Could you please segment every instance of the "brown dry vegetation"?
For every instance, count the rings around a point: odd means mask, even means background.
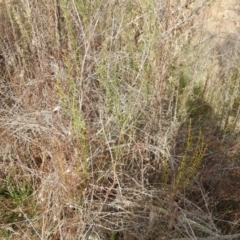
[[[13,1],[2,0],[0,4],[0,179],[0,239],[40,239],[44,240],[71,239],[106,239],[144,240],[206,237],[240,233],[240,195],[238,191],[240,184],[240,151],[239,139],[240,87],[239,68],[240,62],[238,18],[234,18],[221,24],[232,26],[226,30],[218,25],[220,9],[226,14],[239,11],[233,0],[224,6],[222,1],[166,1],[128,0],[121,1],[109,0],[84,1],[80,0],[25,0]]]

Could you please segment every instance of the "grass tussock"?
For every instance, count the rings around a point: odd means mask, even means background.
[[[230,183],[238,177],[239,157],[238,149],[239,115],[239,38],[234,34],[222,37],[209,35],[198,23],[200,17],[217,2],[206,1],[183,2],[179,5],[162,1],[104,1],[51,0],[27,1],[0,1],[0,136],[1,140],[0,149],[0,239],[7,239],[156,239],[185,237],[194,238],[237,233],[240,229],[236,214],[230,214],[229,208],[239,211],[239,197],[236,193],[231,199],[231,207],[226,204],[232,191],[221,183],[224,179]],[[229,226],[223,225],[226,220]]]

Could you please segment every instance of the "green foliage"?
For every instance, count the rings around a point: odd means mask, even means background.
[[[29,48],[30,43],[31,45],[31,40],[33,36],[33,30],[31,24],[31,18],[30,13],[28,8],[24,9],[20,9],[19,6],[6,4],[6,8],[8,13],[9,19],[11,21],[11,25],[13,29],[13,34],[14,38],[18,38],[17,41],[18,39],[17,45],[19,45],[17,51],[18,49],[18,54],[23,55],[21,54],[26,54],[26,52],[21,52],[20,47],[25,48]],[[19,58],[18,61],[23,61],[25,60]]]
[[[192,181],[197,178],[197,169],[201,162],[205,154],[206,148],[202,134],[200,133],[196,140],[195,132],[193,131],[192,130],[191,125],[191,121],[190,120],[189,126],[188,135],[186,140],[184,152],[182,157],[181,157],[177,172],[175,183],[175,184],[176,189],[182,190],[183,189],[189,185]]]
[[[36,206],[37,206],[34,200],[32,187],[30,182],[14,182],[10,179],[6,179],[4,183],[2,185],[0,191],[0,198],[1,204],[0,202],[1,207],[0,212],[1,223],[4,224],[12,223],[25,220],[22,212],[23,210],[25,214],[27,214],[29,218],[30,218],[34,216],[36,211]]]
[[[235,117],[236,117],[237,113],[240,103],[240,93],[239,76],[239,71],[237,67],[236,69],[234,69],[231,77],[230,84],[230,95],[234,97],[233,102],[231,109],[231,115]]]
[[[124,136],[129,135],[137,123],[138,119],[142,113],[142,112],[139,106],[140,102],[142,110],[148,102],[150,97],[149,86],[148,80],[151,76],[152,72],[152,66],[150,57],[153,53],[153,40],[150,40],[153,33],[150,31],[150,27],[143,28],[143,25],[152,23],[152,21],[148,22],[144,17],[137,18],[138,8],[137,3],[127,2],[128,3],[114,6],[111,17],[115,22],[109,21],[107,16],[105,27],[105,35],[101,50],[100,58],[97,63],[96,70],[101,90],[105,95],[104,102],[104,115],[107,116],[106,122],[111,118],[109,126],[115,126],[117,131],[116,133],[119,143],[124,141]],[[146,15],[143,16],[147,17],[150,16],[148,10],[144,6],[143,10]],[[106,132],[111,131],[113,135],[111,128],[106,130]],[[136,39],[136,34],[138,35],[139,39]],[[123,8],[127,10],[122,12]],[[135,53],[136,48],[137,48],[137,52]]]
[[[182,71],[180,74],[179,81],[178,90],[180,94],[183,94],[185,88],[186,88],[190,81],[188,76],[187,76],[185,72]]]
[[[161,164],[162,169],[161,170],[161,175],[160,182],[167,185],[171,183],[172,179],[171,176],[171,172],[169,164],[169,162],[167,161],[168,160],[163,158]]]
[[[189,119],[190,117],[193,121],[195,126],[196,125],[199,124],[203,126],[203,125],[207,124],[212,117],[213,112],[211,106],[200,98],[197,98],[193,99],[189,99],[187,102],[187,107],[189,115]]]

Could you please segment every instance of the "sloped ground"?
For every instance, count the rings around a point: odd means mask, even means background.
[[[166,1],[164,16],[155,16],[155,4],[143,1],[107,1],[103,6],[99,0],[82,5],[77,1],[71,1],[67,6],[65,1],[19,2],[8,5],[8,10],[2,16],[1,25],[5,32],[2,38],[1,91],[1,151],[0,192],[1,202],[0,216],[4,223],[0,225],[2,235],[11,239],[77,239],[81,236],[86,239],[158,239],[162,237],[203,236],[225,233],[231,234],[240,231],[239,222],[239,137],[238,133],[239,79],[238,69],[239,65],[238,28],[237,4],[232,1],[210,1],[204,5],[204,1]],[[56,8],[55,2],[62,3]]]
[[[219,112],[224,101],[216,102],[212,97],[215,93],[220,95],[224,100],[224,90],[228,89],[232,82],[235,75],[236,79],[234,83],[238,87],[239,77],[238,73],[240,66],[240,2],[235,0],[223,1],[218,1],[212,1],[202,9],[194,20],[192,45],[197,52],[199,64],[201,65],[201,71],[197,70],[199,81],[203,81],[209,90],[204,96],[210,104],[214,112]],[[239,116],[230,112],[225,122],[219,123],[215,114],[213,122],[205,128],[201,128],[204,132],[206,141],[208,145],[207,155],[203,161],[200,179],[206,192],[212,214],[217,216],[216,221],[224,233],[232,232],[236,233],[240,231],[239,223],[240,219],[240,197],[239,193],[240,183],[240,167],[239,128]],[[239,111],[239,101],[235,99],[235,104],[227,107],[227,111],[231,112],[235,107],[235,113]],[[224,134],[221,129],[228,128],[228,133]],[[235,94],[238,99],[240,93],[239,88]],[[196,193],[197,192],[193,192],[193,199]],[[201,28],[201,32],[196,30]],[[197,119],[200,114],[196,114]]]

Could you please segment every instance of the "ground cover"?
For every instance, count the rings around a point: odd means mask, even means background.
[[[239,4],[235,1],[153,1],[112,1],[98,0],[94,1],[58,0],[28,1],[0,1],[0,114],[0,238],[5,239],[153,239],[206,238],[240,233],[239,218],[240,207],[239,136],[239,67],[240,63],[239,40]]]

